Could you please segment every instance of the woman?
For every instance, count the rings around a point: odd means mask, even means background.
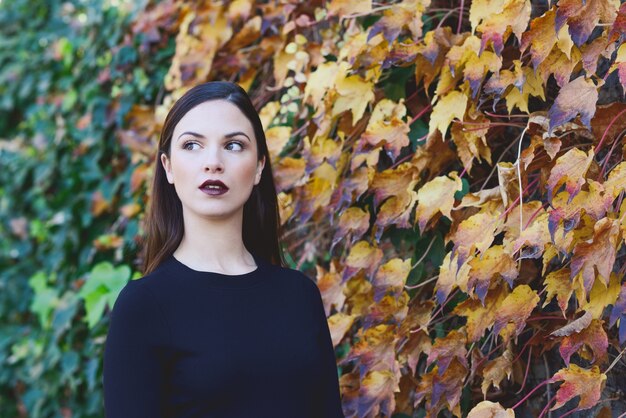
[[[165,121],[159,143],[150,207],[148,213],[143,277],[129,282],[120,293],[112,309],[105,349],[103,378],[105,413],[108,418],[208,417],[285,418],[299,417],[328,418],[343,417],[334,352],[319,289],[309,277],[296,270],[284,267],[278,237],[279,222],[277,201],[264,132],[258,115],[245,91],[234,83],[210,82],[192,88],[174,104]]]

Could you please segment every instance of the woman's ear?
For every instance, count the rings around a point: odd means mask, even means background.
[[[169,158],[167,156],[165,152],[160,153],[160,159],[166,174],[167,179],[170,184],[174,184],[174,179],[173,174],[171,168],[171,162]]]
[[[257,185],[260,181],[262,174],[263,169],[264,169],[266,159],[264,154],[261,160],[258,160],[257,163],[257,171],[254,184]]]

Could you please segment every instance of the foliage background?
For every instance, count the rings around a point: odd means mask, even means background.
[[[159,128],[169,107],[188,87],[205,80],[235,80],[250,92],[265,124],[280,195],[286,249],[291,265],[314,276],[322,291],[335,345],[346,417],[481,415],[492,409],[522,416],[557,414],[616,416],[626,410],[623,349],[626,338],[626,284],[624,280],[625,146],[626,7],[617,0],[528,1],[524,0],[407,0],[399,2],[307,1],[158,2],[5,0],[0,3],[0,235],[0,412],[2,416],[59,417],[102,417],[101,362],[109,310],[125,282],[139,276],[138,245]]]

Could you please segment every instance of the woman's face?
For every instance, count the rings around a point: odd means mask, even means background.
[[[186,217],[227,218],[239,211],[243,211],[243,206],[251,194],[253,186],[259,183],[265,160],[257,161],[257,146],[252,124],[237,106],[228,101],[219,99],[204,102],[189,110],[178,123],[174,129],[170,147],[170,159],[163,153],[161,159],[169,183],[173,184],[183,207],[183,212]],[[218,194],[201,187],[208,180],[218,180],[224,183],[227,188],[226,192]]]

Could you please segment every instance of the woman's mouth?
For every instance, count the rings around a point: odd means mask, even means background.
[[[218,180],[207,180],[199,187],[202,192],[209,195],[221,195],[227,192],[229,188],[225,184]]]

